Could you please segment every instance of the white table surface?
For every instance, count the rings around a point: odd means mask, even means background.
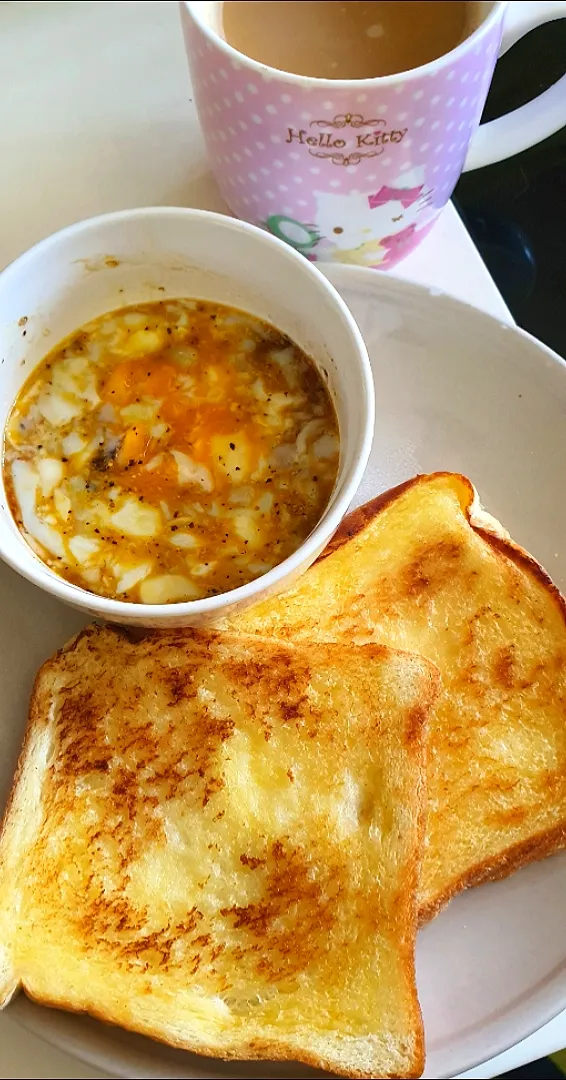
[[[226,210],[207,167],[190,90],[175,0],[137,2],[0,2],[0,267],[45,235],[80,218],[127,207],[163,204]],[[424,243],[399,269],[402,276],[445,290],[509,322],[511,316],[451,205]],[[0,1078],[103,1078],[106,1074],[89,1068],[24,1030],[10,1017],[9,1010],[0,1016]],[[535,1035],[484,1066],[465,1074],[466,1080],[492,1077],[566,1046],[566,1012]]]

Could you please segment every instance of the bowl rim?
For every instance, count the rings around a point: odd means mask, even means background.
[[[351,312],[336,288],[320,270],[289,245],[256,226],[221,213],[185,207],[136,207],[112,212],[81,220],[54,232],[23,252],[0,273],[0,292],[5,281],[25,270],[36,257],[58,246],[61,241],[80,234],[89,235],[104,225],[126,221],[182,217],[207,222],[220,229],[253,235],[259,242],[278,249],[282,257],[292,262],[330,297],[352,338],[352,358],[358,365],[362,388],[361,400],[364,417],[357,437],[358,445],[353,465],[344,476],[332,507],[324,511],[311,533],[295,551],[265,574],[232,590],[196,600],[155,605],[122,601],[96,594],[66,581],[37,556],[18,528],[21,543],[14,554],[4,544],[5,530],[15,524],[7,504],[0,503],[0,557],[21,576],[63,602],[97,615],[128,623],[150,621],[154,623],[215,614],[242,604],[246,606],[273,589],[311,563],[336,530],[347,510],[363,477],[373,441],[375,410],[375,393],[370,361],[364,340]]]

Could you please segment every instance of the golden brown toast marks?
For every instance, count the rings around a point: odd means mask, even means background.
[[[313,645],[306,648],[196,631],[149,635],[136,643],[115,630],[90,627],[42,668],[34,689],[28,733],[0,844],[0,1000],[6,1001],[19,984],[36,1000],[91,1014],[186,1049],[226,1058],[290,1058],[352,1077],[419,1076],[423,1067],[423,1032],[415,986],[416,891],[423,836],[424,724],[438,689],[438,674],[426,660],[378,646]]]
[[[428,824],[420,894],[421,920],[429,919],[462,887],[505,876],[527,862],[566,846],[566,603],[541,567],[510,540],[500,525],[481,510],[472,483],[461,475],[443,473],[417,477],[358,509],[345,520],[322,557],[284,597],[262,603],[231,623],[234,629],[292,640],[376,641],[420,653],[438,665],[445,685],[431,725],[428,777]]]

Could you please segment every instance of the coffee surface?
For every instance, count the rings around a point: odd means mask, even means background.
[[[239,0],[226,0],[223,6],[223,31],[226,41],[241,53],[279,70],[306,76],[331,79],[364,79],[388,75],[418,67],[436,59],[456,47],[472,29],[471,4],[463,2],[375,2],[304,0],[297,2],[243,2]]]

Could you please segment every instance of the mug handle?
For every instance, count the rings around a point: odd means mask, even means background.
[[[510,113],[480,126],[472,138],[464,166],[464,171],[475,169],[506,159],[540,142],[553,134],[566,124],[566,74],[549,88],[531,101]],[[504,53],[518,40],[535,27],[566,16],[566,2],[524,2],[509,3],[505,17],[500,55]]]

